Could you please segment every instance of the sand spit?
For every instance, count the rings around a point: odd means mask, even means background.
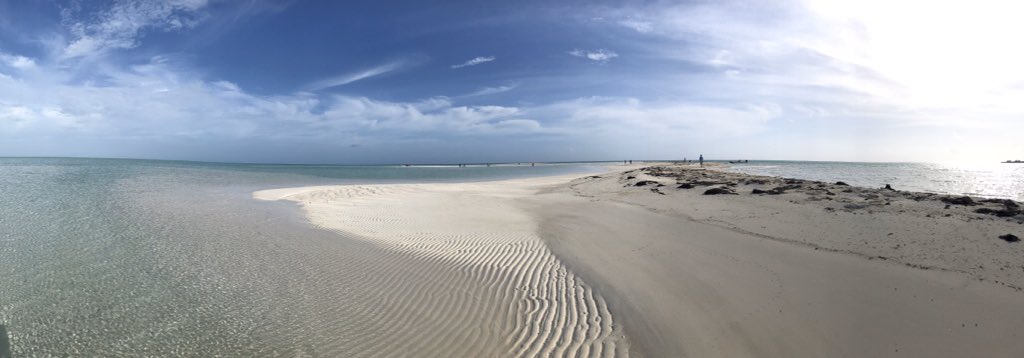
[[[1024,281],[1024,246],[998,237],[1008,234],[1020,236],[1024,231],[1018,217],[1003,217],[978,208],[1011,210],[1015,205],[970,199],[979,205],[966,207],[967,200],[953,197],[728,173],[675,166],[665,166],[583,178],[529,199],[532,211],[542,218],[541,234],[553,252],[608,300],[629,332],[634,348],[651,356],[730,357],[961,357],[965,356],[1014,357],[1024,356],[1024,294],[1018,289]]]
[[[649,167],[626,175],[638,175],[663,185],[661,192],[685,196],[688,205],[670,205],[700,221],[769,238],[809,245],[815,248],[855,254],[876,260],[887,260],[923,269],[934,269],[961,272],[980,280],[992,281],[1020,290],[1024,285],[1024,246],[1006,241],[1006,235],[1024,237],[1024,216],[1020,204],[1011,200],[976,198],[904,191],[894,189],[853,187],[845,184],[749,175],[712,170],[694,170],[684,167]],[[718,189],[736,196],[711,196],[704,193]],[[651,207],[662,207],[657,198],[647,204]],[[635,185],[634,180],[623,181],[622,186]]]
[[[714,357],[1024,357],[1024,295],[1024,244],[1011,238],[1024,236],[1019,203],[745,175],[683,166],[657,166],[578,178],[560,177],[462,184],[361,185],[299,188],[256,192],[257,199],[298,201],[312,223],[374,247],[380,254],[354,256],[363,261],[345,268],[366,273],[344,287],[372,300],[338,302],[348,319],[332,352],[348,356],[585,356]]]
[[[548,249],[538,235],[537,220],[519,207],[516,201],[550,184],[567,182],[572,177],[555,177],[538,179],[464,184],[351,185],[271,190],[254,193],[255,198],[267,200],[289,200],[299,202],[313,224],[374,244],[392,253],[389,260],[370,264],[388,267],[399,274],[371,279],[357,289],[377,292],[380,301],[363,309],[363,314],[351,318],[351,337],[342,351],[355,356],[454,356],[581,357],[628,356],[630,348],[623,327],[614,319],[603,297],[562,264]]]

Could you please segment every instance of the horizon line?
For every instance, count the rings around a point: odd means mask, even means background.
[[[245,165],[318,166],[449,166],[468,165],[475,166],[498,165],[508,165],[525,163],[546,164],[556,164],[617,163],[631,159],[605,160],[581,160],[559,161],[512,161],[490,162],[438,162],[434,163],[418,162],[358,164],[330,163],[292,163],[270,162],[247,162],[213,161],[182,159],[148,158],[71,156],[6,156],[0,155],[0,159],[87,159],[110,160],[156,161],[212,164]],[[805,162],[828,163],[862,163],[885,164],[936,164],[942,162],[912,161],[865,161],[831,160],[774,159],[739,159],[755,162]],[[632,161],[644,163],[669,162],[680,162],[684,159],[632,159]],[[720,162],[727,163],[738,159],[705,159],[704,162]],[[697,159],[686,159],[692,162],[697,162]],[[1000,161],[992,163],[1003,163]]]

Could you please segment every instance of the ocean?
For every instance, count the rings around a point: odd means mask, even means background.
[[[337,317],[357,319],[366,312],[338,311],[368,305],[375,297],[352,292],[370,271],[358,269],[373,266],[362,261],[385,255],[375,248],[308,225],[293,203],[253,201],[250,193],[261,189],[325,184],[474,181],[598,171],[598,164],[442,167],[222,164],[168,161],[47,158],[0,158],[0,335],[1,357],[65,356],[337,356],[345,353],[331,348],[345,347],[335,332],[349,323]]]
[[[867,187],[883,187],[887,184],[898,190],[1011,199],[1024,202],[1024,164],[996,163],[953,163],[949,164],[929,163],[868,163],[844,162],[778,161],[750,161],[749,163],[729,164],[729,170],[749,174],[805,179],[829,182],[843,181],[853,185]]]

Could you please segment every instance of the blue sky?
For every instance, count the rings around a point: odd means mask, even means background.
[[[201,0],[86,2],[0,0],[0,156],[79,156],[302,163],[404,163],[659,159],[687,157],[872,161],[999,160],[1024,157],[1024,52],[1017,37],[1024,31],[1018,4],[987,0],[956,3],[862,1],[634,2],[215,1]]]

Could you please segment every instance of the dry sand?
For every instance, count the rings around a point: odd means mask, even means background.
[[[362,185],[284,189],[257,192],[254,197],[266,200],[285,199],[300,202],[312,223],[323,228],[341,231],[405,256],[407,260],[398,259],[375,264],[399,267],[415,276],[382,278],[379,285],[369,284],[364,289],[381,291],[381,306],[365,308],[379,312],[352,330],[376,330],[375,326],[396,326],[386,332],[389,341],[398,346],[406,340],[421,340],[434,343],[430,347],[405,350],[388,347],[369,347],[356,355],[383,356],[488,357],[493,356],[535,357],[539,356],[576,357],[629,356],[629,345],[622,328],[608,310],[605,300],[557,259],[538,236],[538,221],[514,204],[517,199],[532,195],[538,187],[567,182],[572,176],[513,181],[455,184]]]
[[[469,356],[834,357],[892,356],[1017,357],[1024,355],[1024,341],[1017,337],[1024,328],[1024,243],[1011,243],[997,238],[1007,233],[1024,236],[1020,217],[998,216],[991,211],[1011,211],[1013,203],[991,202],[973,206],[947,204],[938,196],[671,167],[659,167],[578,178],[556,177],[464,184],[365,185],[297,188],[256,192],[257,199],[298,201],[313,224],[372,243],[397,254],[385,264],[409,273],[370,282],[364,290],[379,290],[382,302],[365,310],[375,313],[353,323],[353,329],[385,335],[384,345],[361,348],[364,355]],[[722,188],[739,195],[702,195],[708,188]],[[779,189],[770,194],[751,194],[753,190]]]

